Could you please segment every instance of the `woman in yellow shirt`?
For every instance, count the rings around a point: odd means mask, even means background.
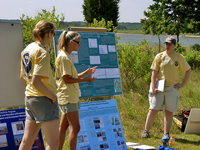
[[[42,20],[37,23],[34,30],[32,32],[35,42],[30,44],[22,51],[21,56],[21,73],[20,77],[26,87],[25,94],[26,117],[25,126],[24,136],[20,145],[19,150],[31,150],[33,144],[36,138],[41,127],[42,127],[46,142],[46,149],[51,150],[56,150],[58,146],[59,139],[59,111],[56,94],[56,86],[51,70],[50,61],[50,57],[49,53],[45,48],[46,45],[50,45],[52,41],[55,34],[54,30],[56,29],[55,25],[51,21]]]
[[[61,122],[59,132],[59,146],[58,150],[62,150],[63,145],[64,143],[66,131],[66,129],[67,131],[69,124],[71,129],[70,130],[69,137],[68,141],[70,150],[76,150],[77,140],[77,136],[80,129],[78,112],[79,108],[79,82],[85,82],[83,81],[92,82],[97,78],[91,78],[91,76],[95,71],[96,67],[90,68],[90,67],[86,70],[83,72],[78,74],[76,69],[71,60],[70,55],[73,51],[77,51],[80,46],[80,42],[81,38],[79,33],[68,31],[63,31],[59,38],[58,43],[58,53],[59,53],[56,59],[56,75],[57,93],[58,101],[60,109],[62,113]]]
[[[180,92],[180,88],[183,88],[187,83],[189,79],[191,72],[191,68],[185,59],[182,55],[174,51],[174,49],[176,45],[176,39],[173,37],[167,37],[164,43],[165,43],[165,51],[158,54],[156,56],[153,62],[151,67],[152,71],[151,81],[152,85],[152,93],[149,93],[149,104],[150,102],[149,112],[146,119],[145,130],[143,131],[142,138],[150,138],[149,131],[155,119],[158,112],[163,110],[163,106],[165,108],[164,127],[164,133],[163,137],[167,137],[168,139],[170,138],[169,134],[172,123],[173,117],[173,112],[177,112],[177,108],[179,104],[179,100],[180,98],[179,94]],[[156,87],[156,81],[159,80],[163,80],[161,79],[165,79],[165,83],[164,92],[160,92]],[[180,75],[180,70],[184,72],[185,74],[183,81],[181,82],[179,75]]]

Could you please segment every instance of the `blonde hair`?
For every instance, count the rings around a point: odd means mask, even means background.
[[[44,36],[46,33],[53,32],[56,28],[55,24],[49,21],[43,20],[40,21],[36,24],[35,29],[33,29],[32,33],[34,40],[39,39],[39,40],[44,38]]]
[[[59,53],[62,49],[65,50],[66,50],[66,49],[68,42],[75,40],[80,37],[80,34],[76,32],[69,31],[65,30],[67,31],[63,31],[60,36],[58,41],[58,45],[57,48],[58,52],[56,53]]]

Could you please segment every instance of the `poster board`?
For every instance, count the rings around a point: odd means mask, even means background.
[[[200,134],[200,109],[194,108],[192,108],[190,112],[188,120],[186,126],[184,133],[187,134]]]
[[[80,103],[79,115],[79,119],[81,128],[79,134],[78,132],[77,145],[77,150],[127,150],[127,148],[120,118],[117,106],[116,100],[115,99],[111,99],[109,100],[94,101],[88,102]]]
[[[81,36],[80,46],[78,51],[76,52],[73,51],[71,54],[71,58],[78,72],[79,73],[86,70],[90,66],[91,68],[97,66],[95,73],[94,72],[93,77],[97,77],[97,79],[93,82],[83,82],[79,83],[80,90],[79,93],[80,93],[79,97],[84,97],[105,96],[118,95],[122,95],[122,89],[120,75],[118,60],[116,44],[115,35],[115,33],[101,32],[81,32],[77,31]],[[57,49],[58,41],[60,34],[64,31],[54,31],[56,32],[56,36],[54,38],[55,54],[57,58]]]
[[[25,118],[25,109],[23,108],[21,109],[16,109],[0,111],[0,150],[18,150],[19,148],[20,143],[21,143],[24,132]],[[45,150],[42,137],[41,130],[40,130],[36,139],[32,147],[32,150]]]
[[[23,45],[22,28],[20,23],[0,22],[0,74],[0,80],[1,78],[0,85],[0,107],[8,107],[19,106],[24,105],[24,94],[25,88],[21,80],[20,79],[20,68],[21,52],[23,49]]]

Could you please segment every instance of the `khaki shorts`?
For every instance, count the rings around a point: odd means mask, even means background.
[[[175,89],[174,86],[165,86],[164,91],[165,92],[158,92],[160,93],[153,95],[155,94],[149,93],[148,97],[149,95],[149,101],[150,105],[149,109],[159,110],[163,110],[163,108],[164,106],[166,111],[167,110],[171,112],[177,112],[177,108],[179,104],[180,95],[179,97],[180,90]]]
[[[66,114],[72,112],[78,111],[80,108],[80,104],[78,103],[68,103],[70,104],[60,105],[59,104],[60,111],[63,113],[61,114]]]
[[[44,96],[38,97],[32,96],[30,97],[26,97],[25,95],[25,103],[26,109],[25,107],[26,113],[26,119],[33,120],[35,120],[37,124],[38,123],[52,121],[52,120],[59,119],[59,112],[58,103],[57,101],[53,103],[52,104],[52,100]]]

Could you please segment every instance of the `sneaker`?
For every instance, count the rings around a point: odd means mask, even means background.
[[[141,138],[150,138],[149,132],[146,130],[144,130]]]
[[[163,133],[163,137],[167,137],[169,141],[170,138],[169,133],[165,133],[164,135]]]

